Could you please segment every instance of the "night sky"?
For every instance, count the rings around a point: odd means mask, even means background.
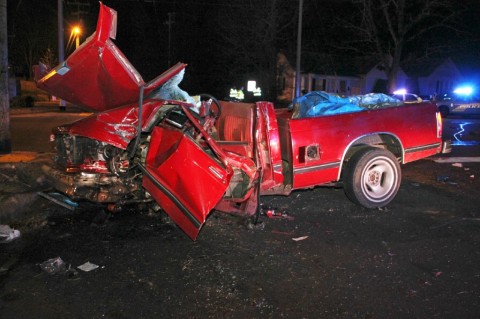
[[[275,58],[275,52],[284,52],[293,65],[295,61],[298,1],[279,1],[279,9],[275,12],[279,21],[273,39],[268,43],[262,40],[262,30],[258,30],[259,38],[255,38],[255,28],[263,17],[267,19],[268,6],[273,0],[222,1],[218,0],[106,0],[102,2],[118,11],[117,45],[147,81],[153,78],[178,61],[188,63],[187,72],[183,86],[193,91],[220,94],[245,75],[254,73],[256,69],[267,68]],[[425,59],[425,43],[434,43],[440,49],[431,54],[431,58],[451,57],[466,77],[476,77],[480,68],[480,28],[477,22],[480,15],[480,0],[455,1],[450,1],[458,13],[454,27],[435,33],[428,33],[406,47],[404,55],[414,59]],[[28,69],[29,64],[25,62],[25,43],[32,42],[26,38],[37,40],[30,46],[31,60],[38,60],[47,47],[57,54],[57,1],[19,0],[8,0],[9,61],[19,70]],[[338,61],[360,54],[341,49],[342,41],[352,41],[352,34],[343,30],[342,22],[354,17],[350,0],[334,0],[312,1],[304,0],[302,57],[326,55],[338,57]],[[84,30],[81,41],[94,32],[99,8],[99,1],[77,0],[66,0],[64,8],[65,42],[67,46],[70,27],[80,21]],[[64,51],[67,57],[75,46],[71,45]],[[263,61],[259,57],[268,52],[270,56]],[[235,33],[245,27],[245,34]],[[308,66],[308,61],[302,61],[304,67]]]

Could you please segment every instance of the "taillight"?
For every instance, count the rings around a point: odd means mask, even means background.
[[[437,130],[437,138],[442,138],[442,127],[443,129],[442,117],[440,112],[436,112]]]

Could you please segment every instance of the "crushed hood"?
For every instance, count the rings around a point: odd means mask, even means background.
[[[45,65],[39,65],[34,68],[35,79],[39,88],[71,103],[93,111],[104,111],[120,106],[137,102],[139,98],[140,87],[144,85],[144,96],[148,94],[182,71],[186,65],[182,63],[178,63],[149,83],[145,83],[141,76],[138,72],[112,41],[116,37],[117,17],[116,11],[100,3],[100,9],[96,31],[62,63],[50,71]]]

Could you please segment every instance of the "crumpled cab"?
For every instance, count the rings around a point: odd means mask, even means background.
[[[127,205],[140,204],[163,209],[181,228],[190,238],[195,239],[208,214],[217,206],[234,207],[235,212],[246,215],[254,215],[257,204],[258,182],[259,172],[256,166],[253,137],[258,128],[255,120],[258,106],[254,104],[219,103],[213,96],[204,95],[194,98],[178,87],[183,75],[186,65],[178,63],[147,84],[114,43],[117,19],[115,10],[101,4],[96,31],[63,63],[51,70],[39,65],[35,71],[37,86],[52,94],[84,108],[98,112],[75,123],[55,128],[51,137],[57,152],[53,166],[45,166],[43,170],[56,188],[74,200],[85,200],[106,204],[112,211]]]
[[[289,195],[292,190],[310,188],[320,185],[343,185],[346,194],[353,202],[367,208],[384,207],[396,197],[401,181],[400,165],[448,150],[450,145],[442,140],[442,118],[432,103],[372,105],[357,107],[355,112],[303,118],[296,118],[290,109],[275,109],[271,102],[241,103],[220,101],[207,94],[192,96],[178,87],[187,66],[180,62],[148,83],[144,80],[114,43],[117,20],[115,11],[101,3],[96,31],[63,63],[51,70],[41,65],[34,70],[38,87],[69,102],[97,112],[75,123],[54,128],[51,139],[57,149],[53,165],[42,167],[54,188],[76,201],[90,201],[104,205],[114,212],[130,204],[168,214],[190,238],[195,239],[212,210],[252,217],[259,213],[259,195]]]

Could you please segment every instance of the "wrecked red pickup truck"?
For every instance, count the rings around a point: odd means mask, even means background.
[[[240,103],[220,101],[206,94],[196,99],[178,87],[186,65],[179,63],[147,84],[113,42],[116,30],[116,12],[101,3],[96,32],[63,63],[52,70],[36,68],[36,79],[40,88],[70,102],[98,112],[72,124],[57,127],[51,137],[57,151],[53,166],[45,166],[44,171],[56,189],[77,201],[86,200],[104,204],[114,210],[126,205],[142,204],[167,213],[190,238],[195,239],[210,212],[214,210],[253,217],[258,211],[260,195],[289,195],[293,190],[343,183],[347,197],[366,208],[384,207],[396,196],[401,180],[400,163],[406,163],[439,153],[447,146],[441,139],[442,122],[434,104],[424,103],[327,116],[294,119],[289,109],[276,109],[270,102]]]

